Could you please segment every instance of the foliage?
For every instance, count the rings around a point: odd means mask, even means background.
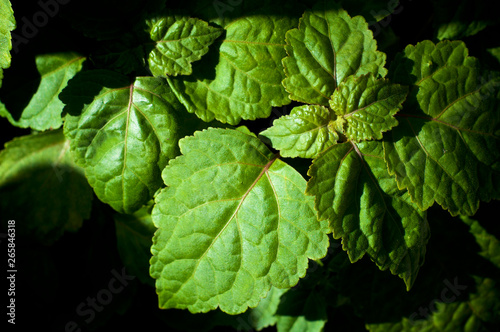
[[[26,7],[0,0],[0,112],[2,127],[17,131],[5,138],[0,155],[0,206],[3,224],[16,219],[16,229],[24,262],[31,260],[33,272],[21,284],[38,285],[58,275],[70,289],[56,292],[59,299],[74,291],[76,298],[51,324],[50,329],[78,327],[91,330],[132,323],[139,312],[142,320],[184,331],[217,329],[299,331],[346,330],[393,331],[493,331],[500,328],[500,227],[486,214],[497,209],[500,196],[500,46],[491,35],[500,22],[486,5],[470,10],[473,1],[461,0],[454,15],[446,11],[450,1],[434,0],[426,5],[394,1],[230,1],[96,0],[83,2],[45,1]],[[409,12],[423,13],[432,7],[435,14],[419,35],[407,35]],[[97,265],[82,275],[102,282],[93,288],[74,289],[81,267]],[[97,301],[104,306],[83,311],[88,293],[97,293]],[[123,281],[123,287],[117,290],[109,277]],[[103,300],[104,290],[121,300]],[[113,313],[127,314],[119,324]],[[72,37],[64,47],[57,38]],[[71,251],[77,260],[61,256]]]

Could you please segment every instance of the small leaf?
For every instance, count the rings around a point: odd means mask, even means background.
[[[236,126],[242,119],[251,120],[268,117],[271,112],[273,106],[281,106],[291,102],[281,83],[284,77],[281,59],[285,56],[284,43],[285,32],[297,23],[293,18],[258,15],[240,17],[227,26],[224,40],[219,44],[213,46],[208,54],[199,62],[193,66],[193,75],[186,77],[168,77],[169,82],[179,99],[185,106],[189,112],[194,113],[204,121],[208,122],[214,119]]]
[[[284,157],[292,157],[313,158],[319,153],[332,145],[337,143],[339,136],[334,126],[335,122],[332,119],[332,111],[325,107],[317,105],[304,105],[292,109],[290,115],[283,116],[274,121],[273,126],[259,134],[270,139],[274,148],[280,150],[280,154]],[[337,116],[333,115],[334,119]]]
[[[7,143],[4,150],[0,151],[0,204],[1,214],[6,218],[16,220],[16,230],[19,234],[30,236],[44,244],[52,244],[66,231],[75,232],[81,227],[84,220],[90,218],[92,191],[86,180],[82,169],[74,164],[69,153],[69,141],[65,139],[61,130],[19,137]]]
[[[54,54],[40,55],[36,57],[36,65],[41,78],[40,83],[36,92],[31,99],[29,103],[19,115],[14,115],[5,110],[0,109],[0,116],[6,117],[12,125],[24,128],[30,128],[41,131],[49,129],[56,129],[62,126],[62,119],[61,114],[65,105],[58,98],[59,93],[66,87],[68,81],[77,73],[81,70],[85,58],[75,53],[60,53]]]
[[[183,139],[179,143],[183,155],[171,161],[162,173],[166,186],[156,197],[153,212],[153,221],[158,228],[153,241],[151,266],[150,273],[156,280],[160,308],[186,308],[193,312],[206,312],[218,307],[226,313],[235,314],[243,312],[249,307],[255,307],[269,291],[271,286],[286,288],[294,286],[305,274],[309,258],[318,259],[324,256],[328,247],[327,226],[317,221],[312,199],[304,195],[306,181],[292,168],[275,157],[258,138],[235,130],[209,129]]]
[[[398,124],[397,120],[394,118],[394,114],[400,109],[402,104],[406,97],[408,89],[406,87],[396,84],[391,84],[389,80],[383,79],[376,80],[372,75],[364,75],[360,77],[350,76],[343,82],[339,86],[335,91],[329,103],[332,110],[346,121],[346,128],[344,133],[349,140],[356,141],[382,138],[382,133],[389,130]]]
[[[378,141],[367,141],[360,143],[347,142],[335,145],[323,152],[314,160],[309,172],[311,178],[308,183],[306,193],[315,196],[315,206],[321,220],[328,219],[335,239],[342,237],[343,248],[348,252],[351,262],[355,262],[368,253],[371,259],[383,270],[390,269],[393,274],[398,274],[410,289],[423,262],[429,235],[429,229],[425,212],[420,211],[411,201],[408,193],[398,190],[395,180],[388,173],[383,157],[382,143]]]
[[[208,52],[208,46],[212,44],[222,33],[222,29],[210,26],[205,22],[199,19],[177,16],[170,16],[154,19],[149,22],[151,39],[155,42],[155,46],[151,51],[148,58],[150,69],[153,75],[163,77],[170,75],[188,75],[192,73],[192,68],[191,63],[198,60]]]
[[[117,211],[123,213],[132,213],[152,198],[157,189],[161,186],[161,171],[170,159],[178,154],[177,142],[178,138],[178,111],[179,104],[174,102],[174,97],[168,86],[162,79],[150,77],[139,77],[130,85],[125,77],[105,71],[95,71],[83,76],[85,80],[75,81],[62,98],[68,103],[69,110],[74,111],[72,104],[79,105],[88,99],[85,95],[74,98],[75,94],[82,91],[80,87],[85,85],[89,89],[101,88],[97,96],[88,98],[91,102],[84,105],[81,115],[68,115],[65,124],[65,135],[71,139],[71,148],[75,155],[76,162],[83,167],[90,184],[101,201],[109,204]],[[114,81],[112,85],[100,85],[103,80]]]
[[[328,105],[328,101],[338,85],[350,75],[360,75],[369,73],[384,77],[387,71],[384,67],[386,57],[384,53],[377,51],[377,44],[363,17],[359,16],[352,18],[343,10],[334,5],[329,4],[327,9],[325,3],[320,3],[310,11],[305,12],[299,23],[299,28],[288,31],[286,35],[286,51],[288,55],[283,61],[286,77],[283,83],[286,89],[291,95],[291,99],[310,104]]]
[[[468,56],[468,50],[462,42],[441,42],[436,45],[429,41],[425,41],[414,46],[408,46],[403,54],[397,58],[394,70],[394,78],[400,82],[413,85],[413,93],[398,116],[400,125],[391,131],[384,142],[385,156],[390,173],[395,175],[399,188],[407,188],[412,198],[421,209],[427,209],[436,202],[453,215],[459,214],[472,215],[477,211],[480,200],[489,200],[493,198],[500,198],[500,120],[499,103],[500,79],[481,77],[476,59]]]

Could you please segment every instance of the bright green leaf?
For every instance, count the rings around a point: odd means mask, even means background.
[[[377,51],[377,44],[363,17],[359,16],[352,18],[343,10],[333,5],[320,3],[311,11],[306,11],[300,20],[298,29],[294,29],[286,33],[286,51],[288,55],[283,61],[286,77],[283,83],[287,91],[291,94],[290,98],[302,102],[327,106],[330,98],[339,84],[351,75],[360,75],[369,73],[384,77],[387,71],[384,67],[386,57],[384,53]]]
[[[313,158],[319,153],[332,145],[337,143],[339,136],[335,127],[336,123],[334,119],[336,118],[332,111],[325,107],[317,105],[304,105],[292,109],[290,115],[283,116],[273,122],[273,126],[259,134],[270,139],[274,148],[280,150],[280,154],[284,157],[292,157]]]
[[[347,251],[351,262],[359,260],[366,252],[382,271],[388,269],[394,274],[398,274],[405,282],[408,289],[412,286],[420,267],[423,263],[427,244],[430,234],[425,212],[420,211],[411,201],[408,193],[398,190],[395,179],[388,174],[383,157],[382,143],[378,141],[366,141],[358,144],[350,142],[335,145],[323,152],[314,160],[309,172],[311,178],[307,186],[307,193],[315,196],[315,204],[320,220],[328,219],[335,239],[342,237],[343,248]]]
[[[154,19],[149,22],[151,39],[155,42],[155,46],[151,51],[148,58],[150,69],[153,75],[163,77],[170,75],[188,75],[192,73],[192,68],[191,63],[198,60],[208,52],[208,47],[222,34],[223,30],[215,27],[209,26],[208,23],[196,18],[191,18],[171,15],[171,16]]]
[[[85,178],[82,169],[73,163],[69,150],[69,141],[65,139],[62,130],[19,137],[7,143],[4,150],[0,151],[0,205],[1,215],[6,218],[16,220],[16,231],[21,235],[31,236],[45,244],[50,244],[54,242],[66,231],[75,232],[82,226],[82,222],[90,217],[92,195],[92,191]]]
[[[394,115],[400,108],[407,95],[407,88],[397,84],[392,84],[386,79],[376,79],[371,75],[364,75],[360,77],[350,76],[343,82],[339,86],[335,91],[329,103],[332,110],[339,116],[345,119],[345,134],[349,140],[356,141],[375,139],[382,139],[382,133],[389,130],[398,124]]]
[[[0,85],[1,87],[2,73],[2,69],[10,67],[11,60],[11,56],[10,51],[12,49],[11,32],[16,27],[16,23],[10,1],[8,0],[0,0]]]
[[[140,209],[133,214],[128,215],[124,214],[115,214],[114,218],[115,222],[117,245],[118,251],[123,262],[127,270],[132,275],[136,276],[144,283],[154,286],[154,282],[149,273],[149,261],[151,257],[150,249],[152,244],[152,238],[156,229],[151,219],[152,203]]]
[[[391,131],[384,143],[385,157],[391,174],[395,174],[400,188],[407,188],[412,198],[421,209],[428,209],[435,201],[454,215],[459,214],[472,215],[478,210],[479,201],[500,198],[500,117],[498,96],[500,83],[499,79],[480,76],[476,59],[468,56],[468,50],[462,42],[442,42],[436,45],[429,41],[425,41],[414,46],[408,46],[403,54],[397,58],[393,76],[400,82],[413,85],[413,93],[398,116],[400,125]]]
[[[86,87],[90,89],[100,89],[94,98],[90,97],[90,102],[84,104],[81,115],[68,115],[65,124],[65,133],[71,140],[71,148],[75,155],[77,163],[83,167],[90,184],[101,201],[109,204],[117,211],[123,213],[132,213],[152,198],[157,189],[161,187],[161,171],[170,159],[178,155],[178,114],[180,105],[175,103],[174,96],[165,81],[159,78],[147,77],[139,77],[131,85],[126,78],[106,71],[89,72],[89,74],[73,88],[73,94],[83,91],[79,87]],[[68,104],[68,112],[74,112],[72,103],[78,104],[86,102],[85,96],[73,97],[69,92],[63,98]],[[99,84],[103,80],[115,81],[113,86]]]
[[[22,110],[22,114],[17,115],[9,113],[6,109],[0,109],[0,116],[6,117],[13,125],[23,128],[30,128],[41,131],[49,129],[58,129],[62,124],[62,119],[61,115],[64,105],[58,97],[59,93],[66,87],[67,83],[75,74],[81,70],[85,58],[75,53],[61,53],[42,55],[36,57],[36,64],[41,80],[37,90],[27,106]]]
[[[279,159],[257,138],[239,131],[219,129],[209,129],[183,139],[179,143],[183,155],[171,161],[162,174],[166,187],[155,199],[156,204],[153,210],[153,221],[158,228],[153,241],[151,266],[150,273],[156,280],[160,308],[187,308],[192,312],[205,312],[218,308],[230,314],[241,313],[249,307],[255,307],[269,291],[270,287],[287,288],[294,286],[305,274],[309,258],[318,259],[324,256],[328,247],[327,226],[317,220],[312,199],[304,194],[306,183],[299,173]]]
[[[237,18],[227,26],[225,38],[221,42],[211,47],[211,51],[200,61],[193,65],[193,74],[188,77],[169,77],[168,80],[179,99],[186,107],[189,112],[194,113],[203,120],[208,122],[214,119],[233,125],[238,124],[242,119],[251,120],[268,117],[271,112],[273,106],[281,106],[291,102],[281,83],[284,77],[281,59],[285,56],[284,43],[285,32],[297,23],[293,18],[258,15]]]

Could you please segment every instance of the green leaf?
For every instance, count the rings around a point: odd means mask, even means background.
[[[67,94],[62,96],[68,105],[69,112],[74,112],[74,107],[90,99],[90,103],[84,103],[81,115],[68,115],[65,124],[65,135],[71,139],[71,148],[75,155],[76,162],[83,167],[90,184],[101,201],[111,205],[117,211],[123,213],[132,213],[152,198],[157,189],[161,186],[161,170],[165,167],[169,160],[178,154],[178,112],[180,107],[168,86],[162,79],[150,77],[138,77],[131,85],[123,76],[104,71],[95,71],[88,74],[74,84]],[[74,95],[86,88],[95,90],[100,89],[96,97]]]
[[[400,109],[402,104],[406,97],[408,89],[406,87],[396,84],[391,84],[389,80],[383,79],[376,80],[372,75],[364,75],[360,77],[350,76],[343,82],[339,86],[335,91],[329,103],[332,110],[340,117],[345,120],[345,132],[343,132],[349,140],[356,141],[375,139],[382,139],[382,133],[389,130],[398,124],[397,120],[394,118],[394,114]]]
[[[115,225],[118,251],[125,267],[130,274],[136,276],[144,283],[154,286],[154,281],[149,274],[149,262],[151,255],[150,249],[152,244],[152,238],[156,229],[151,219],[152,204],[148,204],[134,213],[129,215],[125,214],[114,214]]]
[[[300,332],[302,331],[319,332],[323,331],[325,324],[327,320],[326,303],[324,295],[309,289],[306,290],[302,289],[302,291],[288,292],[282,300],[282,303],[280,304],[277,316],[277,331],[282,332]]]
[[[274,148],[278,149],[283,157],[295,157],[312,158],[325,149],[337,143],[340,137],[356,141],[382,138],[382,132],[386,131],[397,125],[397,121],[393,116],[400,108],[407,94],[407,88],[396,84],[391,84],[388,80],[382,79],[377,80],[371,74],[358,77],[350,76],[338,86],[329,102],[330,109],[317,105],[300,106],[293,109],[291,113],[276,120],[272,127],[261,133],[261,135],[270,139]]]
[[[68,81],[77,73],[81,70],[85,58],[78,54],[74,53],[59,53],[55,54],[40,55],[36,57],[36,63],[37,69],[41,77],[40,83],[36,92],[31,99],[29,103],[19,115],[10,113],[5,109],[0,109],[0,116],[6,117],[12,125],[24,128],[30,128],[41,131],[49,129],[56,129],[62,126],[62,119],[61,115],[64,105],[58,97],[59,93],[66,87]]]
[[[212,47],[210,52],[200,61],[193,65],[193,75],[186,77],[168,77],[169,82],[179,99],[185,106],[189,112],[194,113],[203,120],[208,122],[214,119],[233,125],[238,124],[242,119],[251,120],[268,117],[271,112],[273,106],[281,106],[291,102],[281,83],[284,78],[284,74],[281,59],[285,56],[284,43],[285,32],[296,24],[296,20],[289,17],[255,15],[241,17],[225,27],[226,34],[223,40]]]
[[[351,262],[358,261],[366,252],[382,271],[388,269],[394,274],[398,274],[410,289],[415,280],[419,269],[423,263],[429,235],[429,229],[425,212],[420,211],[411,201],[408,193],[398,190],[396,182],[388,173],[383,157],[382,143],[378,141],[368,141],[359,143],[348,142],[335,145],[320,154],[314,161],[308,173],[311,177],[308,183],[306,193],[315,196],[315,206],[321,220],[328,219],[335,239],[342,237],[343,248],[347,251]]]
[[[270,291],[265,298],[261,300],[258,306],[248,311],[252,327],[259,331],[267,327],[275,325],[277,321],[278,316],[277,318],[276,314],[282,295],[289,291],[285,289],[280,289],[275,287],[271,287]]]
[[[151,51],[149,55],[148,60],[151,72],[156,76],[165,77],[169,75],[188,75],[192,73],[192,62],[201,59],[202,56],[208,52],[208,46],[212,44],[222,33],[222,29],[210,26],[205,22],[200,19],[170,15],[165,17],[154,19],[148,22],[150,29],[150,37],[155,42],[155,46]]]
[[[289,30],[286,35],[286,51],[288,55],[283,61],[286,77],[283,83],[291,99],[310,104],[328,105],[328,101],[339,84],[351,75],[360,75],[369,73],[384,77],[387,71],[384,67],[386,57],[384,53],[377,51],[377,44],[363,17],[359,16],[352,18],[344,10],[332,5],[326,9],[326,4],[321,3],[310,11],[306,11],[300,20],[298,29]]]
[[[269,291],[270,287],[287,288],[294,286],[305,274],[309,258],[318,259],[324,256],[328,247],[327,226],[317,220],[312,200],[304,194],[306,183],[299,173],[273,155],[263,143],[255,137],[236,130],[209,129],[183,139],[179,143],[183,155],[170,162],[163,172],[162,176],[167,186],[155,199],[156,204],[153,210],[153,221],[158,228],[153,241],[150,273],[156,280],[160,308],[186,308],[193,312],[205,312],[218,308],[230,314],[241,313],[249,307],[255,307]]]
[[[274,121],[273,126],[259,134],[270,139],[274,148],[280,150],[280,154],[284,157],[292,157],[313,158],[319,153],[325,149],[337,143],[339,138],[338,131],[335,129],[336,123],[332,118],[336,118],[332,111],[325,107],[317,105],[306,105],[293,108],[290,115],[283,116]]]
[[[0,205],[1,215],[6,218],[16,220],[16,233],[32,237],[44,244],[50,244],[54,242],[66,231],[75,232],[80,228],[84,220],[90,218],[92,191],[85,178],[82,169],[73,164],[69,150],[69,141],[65,139],[62,130],[19,137],[7,143],[4,150],[0,151]]]
[[[462,42],[441,42],[436,45],[429,41],[425,41],[414,46],[408,46],[403,54],[397,58],[394,73],[395,79],[403,83],[414,85],[411,96],[398,116],[400,125],[391,131],[384,143],[385,157],[391,174],[395,174],[399,188],[407,188],[413,200],[422,209],[428,209],[435,201],[454,215],[458,214],[471,215],[477,211],[480,200],[489,200],[493,198],[500,198],[500,148],[499,144],[500,134],[499,90],[500,82],[499,78],[488,78],[480,75],[476,58],[468,57],[468,50]]]
[[[0,0],[0,86],[1,88],[2,74],[2,69],[10,67],[11,60],[11,56],[10,51],[12,48],[12,42],[11,31],[15,29],[16,23],[13,12],[11,4],[9,0]]]

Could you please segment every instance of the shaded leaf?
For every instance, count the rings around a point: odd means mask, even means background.
[[[255,307],[268,292],[271,286],[282,288],[292,287],[305,274],[309,258],[318,259],[325,255],[328,244],[326,225],[317,221],[312,199],[304,195],[306,183],[299,173],[272,154],[263,143],[255,137],[236,130],[208,129],[179,141],[182,155],[169,163],[162,175],[167,186],[155,199],[156,204],[153,210],[153,221],[158,228],[153,241],[151,266],[150,273],[156,280],[160,308],[186,308],[193,312],[206,312],[218,307],[230,314],[241,313],[249,307]]]
[[[81,227],[84,220],[90,217],[92,195],[92,191],[85,178],[82,169],[73,163],[69,149],[69,141],[65,139],[61,129],[38,134],[19,137],[7,143],[4,150],[0,151],[0,203],[1,215],[7,218],[16,220],[16,231],[21,235],[26,235],[34,238],[44,244],[53,244],[65,231],[75,232]]]
[[[121,258],[127,270],[132,275],[136,276],[144,283],[154,286],[154,282],[149,273],[149,261],[151,257],[150,249],[152,244],[152,238],[156,229],[151,218],[152,203],[143,207],[134,213],[129,215],[123,214],[115,214],[114,218],[116,231],[117,247]]]

